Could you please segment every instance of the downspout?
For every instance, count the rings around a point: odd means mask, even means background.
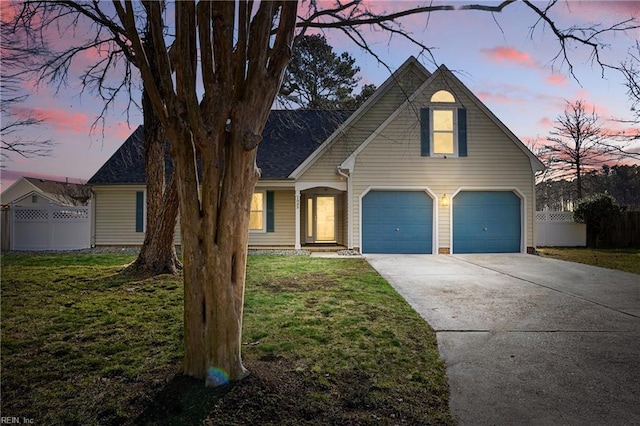
[[[353,250],[352,237],[352,222],[351,217],[353,212],[351,207],[352,193],[352,181],[350,178],[350,173],[349,169],[344,169],[348,171],[346,173],[339,167],[337,167],[337,173],[342,177],[346,178],[347,182],[347,243],[347,247],[349,250]]]

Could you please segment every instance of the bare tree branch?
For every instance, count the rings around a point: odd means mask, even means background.
[[[616,161],[633,155],[626,151],[610,136],[604,131],[599,121],[599,117],[593,109],[588,112],[585,101],[579,100],[573,103],[567,101],[567,105],[563,113],[557,117],[553,130],[547,140],[551,143],[544,145],[549,164],[549,168],[553,171],[554,177],[566,177],[570,171],[574,174],[578,198],[582,198],[583,190],[582,177],[585,172],[600,167],[608,161]]]
[[[0,67],[0,78],[3,82],[0,86],[0,111],[4,119],[0,127],[0,158],[5,161],[11,159],[13,154],[26,158],[45,156],[51,155],[54,142],[50,139],[32,139],[22,136],[23,131],[46,122],[45,118],[23,108],[28,113],[18,113],[15,109],[30,96],[21,89],[22,75],[25,69],[30,69],[33,65],[33,55],[41,55],[47,53],[42,46],[33,47],[24,45],[23,40],[16,37],[10,23],[3,20],[0,24],[0,42],[2,46],[2,67]],[[3,161],[2,167],[6,166]]]

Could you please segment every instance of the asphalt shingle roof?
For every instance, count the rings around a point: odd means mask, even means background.
[[[263,132],[263,139],[258,148],[257,163],[262,172],[262,179],[279,179],[286,178],[303,162],[350,116],[353,111],[288,110],[273,110],[270,115]]]
[[[262,179],[285,179],[306,159],[350,116],[353,111],[286,110],[274,110],[270,114],[263,133],[263,139],[258,147],[257,158],[258,167],[262,170]],[[145,184],[145,171],[143,143],[143,127],[139,126],[103,166],[89,179],[88,184]],[[167,169],[171,170],[171,163],[167,156]]]

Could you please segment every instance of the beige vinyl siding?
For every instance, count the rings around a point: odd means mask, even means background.
[[[295,191],[291,190],[274,190],[274,232],[249,231],[249,246],[295,246]]]
[[[389,90],[359,118],[353,122],[335,142],[305,172],[298,180],[302,182],[315,182],[340,181],[340,177],[336,172],[336,168],[386,119],[423,83],[425,78],[422,72],[412,64]]]
[[[411,106],[400,113],[358,156],[352,173],[353,185],[351,218],[353,222],[354,246],[360,245],[360,226],[359,221],[360,197],[368,187],[428,187],[435,195],[434,206],[437,210],[438,248],[448,248],[450,244],[450,207],[440,207],[439,198],[445,193],[450,196],[461,188],[495,189],[504,188],[516,188],[525,196],[526,222],[525,247],[533,245],[534,198],[533,191],[533,175],[529,158],[487,115],[447,82],[445,87],[434,83],[419,96]],[[419,115],[420,107],[429,106],[428,101],[433,93],[442,88],[453,91],[459,102],[457,106],[467,108],[467,136],[468,156],[456,158],[421,157],[420,152],[420,126]]]
[[[146,190],[144,185],[117,185],[112,186],[96,186],[92,187],[94,194],[94,245],[141,245],[144,240],[144,232],[136,232],[136,192]],[[177,225],[174,240],[174,244],[180,244],[180,234],[179,225]]]
[[[129,185],[125,186],[93,186],[95,197],[94,201],[95,211],[95,245],[141,245],[144,240],[144,232],[135,232],[135,222],[136,192],[145,190],[145,185]],[[271,233],[259,232],[249,232],[249,245],[280,245],[293,246],[295,242],[295,199],[293,190],[275,190],[274,195],[275,232]],[[180,244],[179,224],[176,228],[175,244]]]

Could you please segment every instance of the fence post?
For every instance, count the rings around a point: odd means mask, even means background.
[[[0,218],[2,228],[0,231],[1,240],[1,244],[0,251],[5,252],[11,250],[10,243],[10,219],[11,211],[8,205],[3,205],[1,209]]]
[[[53,202],[49,201],[47,208],[47,228],[48,232],[47,247],[48,250],[51,250],[53,247],[54,232],[53,227]]]
[[[10,245],[9,243],[10,250],[14,250],[15,240],[15,216],[16,210],[14,201],[10,201],[10,212],[9,216],[10,220]]]
[[[91,247],[91,243],[93,230],[93,212],[92,199],[87,200],[88,217],[89,225],[89,230],[87,240],[87,247]]]

